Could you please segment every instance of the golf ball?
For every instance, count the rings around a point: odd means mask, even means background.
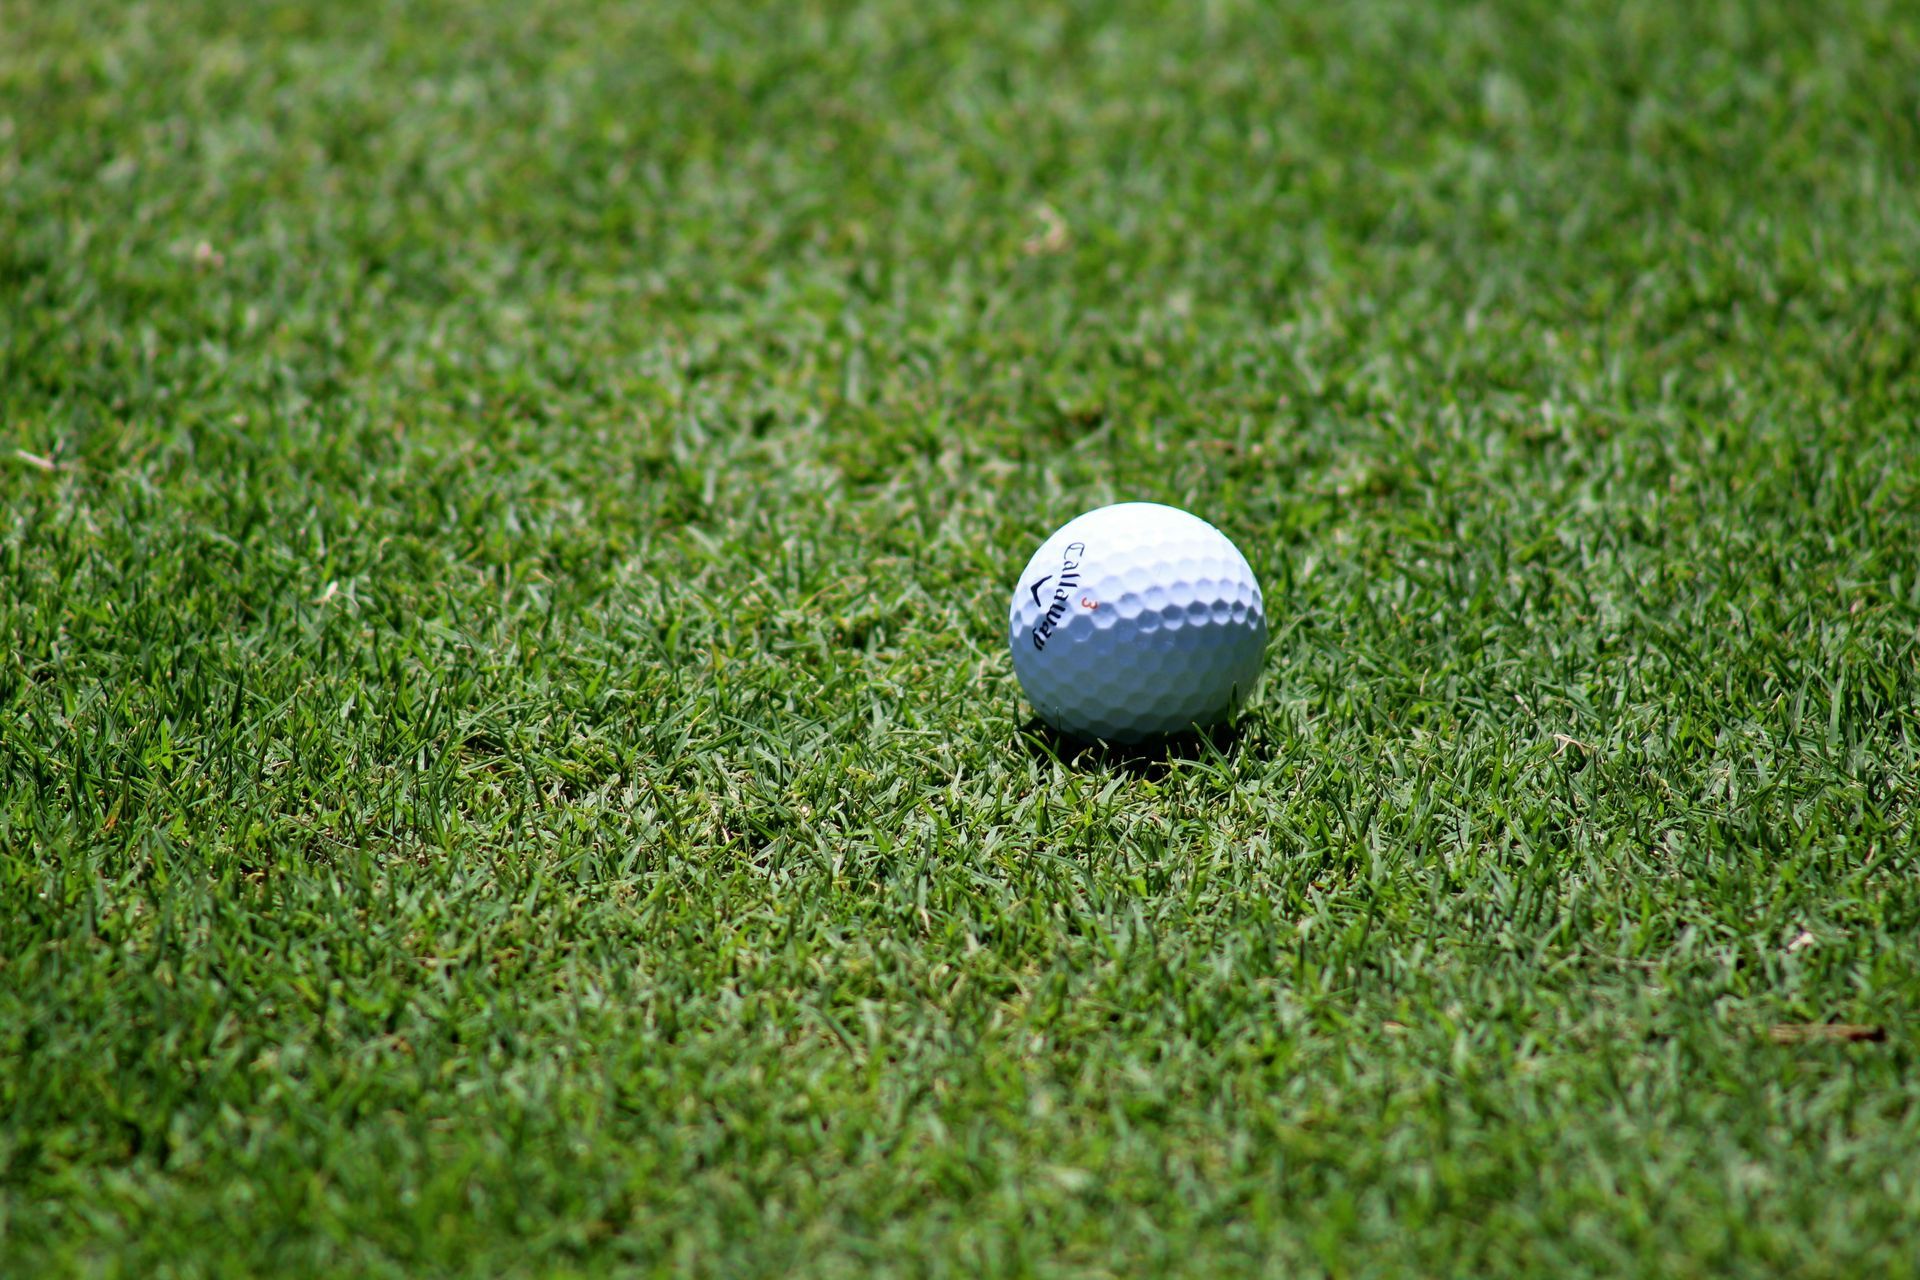
[[[1072,736],[1126,743],[1215,723],[1230,716],[1248,694],[1261,668],[1267,633],[1261,591],[1247,560],[1221,531],[1186,511],[1154,503],[1124,503],[1096,509],[1071,520],[1044,542],[1028,563],[1012,593],[1009,638],[1016,675],[1037,713],[1057,729]]]

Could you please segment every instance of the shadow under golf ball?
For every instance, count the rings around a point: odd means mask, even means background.
[[[1148,777],[1162,772],[1175,763],[1231,756],[1245,747],[1250,738],[1239,721],[1121,744],[1075,736],[1060,731],[1035,715],[1024,721],[1016,735],[1017,744],[1031,756],[1055,759],[1071,767],[1104,767]]]

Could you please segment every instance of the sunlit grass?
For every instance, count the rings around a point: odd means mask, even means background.
[[[1920,1204],[1916,639],[1920,634],[1920,25],[1888,6],[704,4],[25,5],[0,6],[0,1272],[11,1274],[1871,1274],[1913,1269]],[[1264,581],[1274,634],[1261,693],[1233,732],[1155,752],[1077,751],[1031,722],[1002,645],[1011,576],[1046,532],[1085,508],[1127,497],[1181,504],[1229,531]],[[1881,1041],[1773,1040],[1772,1027],[1834,1021],[1881,1029]]]

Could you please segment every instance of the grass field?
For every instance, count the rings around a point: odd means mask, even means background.
[[[9,1275],[1880,1275],[1920,1271],[1920,10],[1886,3],[953,3],[0,3],[0,1270]],[[1235,732],[1146,752],[1082,751],[1043,732],[1019,697],[1002,639],[1011,576],[1051,527],[1122,497],[1186,505],[1230,532],[1262,575],[1274,629],[1263,686]],[[1776,1026],[1836,1021],[1879,1028],[1880,1040],[1776,1043]]]

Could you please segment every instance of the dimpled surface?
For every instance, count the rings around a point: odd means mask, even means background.
[[[1042,544],[1013,588],[1009,636],[1015,672],[1040,717],[1067,734],[1124,743],[1212,724],[1229,716],[1247,696],[1261,668],[1267,634],[1261,590],[1248,563],[1226,536],[1200,518],[1172,507],[1149,503],[1124,503],[1093,510],[1070,521]]]

